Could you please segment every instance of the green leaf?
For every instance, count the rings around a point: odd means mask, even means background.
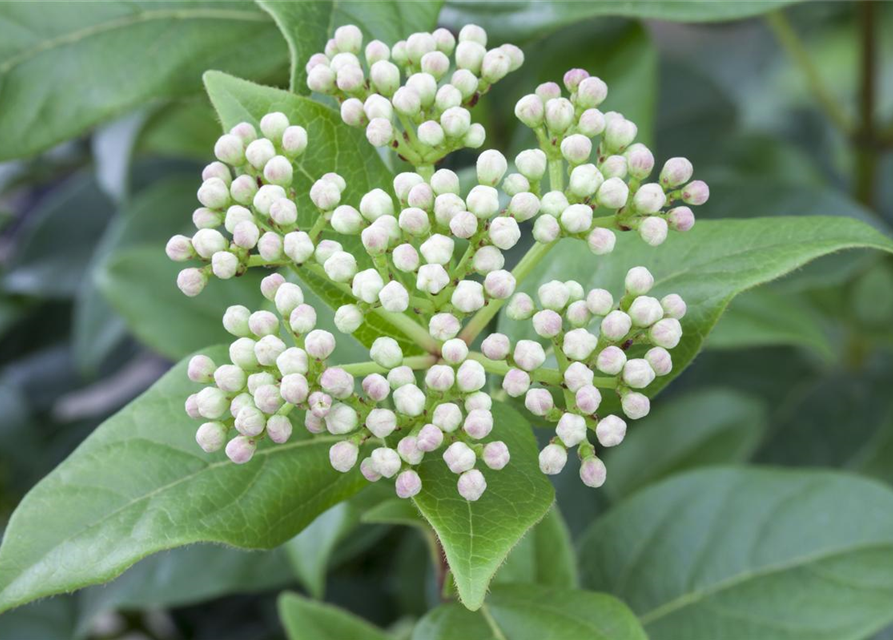
[[[77,617],[77,603],[73,597],[58,597],[29,605],[14,612],[7,613],[0,617],[0,637],[12,640],[71,640],[72,633]]]
[[[242,0],[221,2],[182,1],[178,2],[139,2],[63,3],[53,5],[51,11],[39,3],[2,3],[0,9],[0,138],[5,142],[0,150],[0,160],[34,154],[76,135],[94,125],[147,102],[197,93],[201,87],[201,73],[211,67],[250,77],[267,78],[286,65],[286,48],[271,19],[252,3]]]
[[[597,521],[581,542],[581,576],[586,587],[609,592],[626,601],[644,624],[651,640],[729,640],[757,638],[761,640],[858,640],[881,628],[893,619],[890,603],[893,592],[893,492],[879,483],[839,473],[730,468],[697,471],[678,476],[642,491]]]
[[[333,6],[333,2],[321,1],[281,2],[273,0],[257,0],[257,4],[272,17],[288,45],[290,61],[289,87],[292,92],[306,95],[311,93],[306,85],[307,73],[304,66],[313,54],[323,51],[327,41],[332,35],[331,23]]]
[[[137,153],[186,158],[206,162],[210,159],[214,144],[220,135],[220,127],[213,109],[205,95],[201,95],[194,99],[176,102],[161,107],[148,117],[136,141],[136,149]],[[195,172],[195,181],[199,181],[200,173]]]
[[[686,234],[672,234],[664,244],[655,248],[648,246],[632,233],[619,233],[615,250],[608,260],[591,255],[584,241],[562,240],[519,289],[531,293],[541,284],[554,278],[578,280],[586,289],[596,286],[607,288],[617,295],[623,291],[623,280],[628,269],[640,265],[649,268],[655,276],[655,285],[651,294],[660,297],[669,293],[678,293],[686,300],[688,311],[682,322],[684,334],[680,344],[672,350],[674,369],[671,374],[657,379],[647,390],[653,396],[680,373],[692,360],[732,299],[741,292],[780,277],[819,257],[846,249],[869,248],[893,252],[893,241],[878,231],[859,221],[847,218],[805,216],[786,218],[758,218],[746,220],[701,221]],[[502,313],[499,322],[500,330],[514,338],[536,338],[530,324],[510,320]]]
[[[336,607],[306,599],[294,593],[285,592],[278,599],[279,614],[289,640],[393,640],[390,636],[362,619]]]
[[[462,601],[468,609],[477,610],[483,602],[489,582],[510,551],[530,528],[543,518],[553,502],[554,491],[549,481],[539,470],[537,445],[527,421],[518,412],[499,402],[493,404],[494,424],[491,440],[503,440],[509,448],[512,460],[508,466],[498,472],[481,468],[489,487],[477,502],[468,502],[457,493],[457,476],[449,471],[440,456],[430,456],[418,467],[424,490],[413,499],[421,512],[437,533]]]
[[[706,3],[696,3],[683,1],[579,2],[568,0],[547,3],[535,0],[518,0],[511,2],[468,0],[447,0],[440,22],[457,31],[466,23],[475,23],[486,29],[493,40],[501,42],[527,39],[545,34],[560,27],[592,18],[608,16],[683,22],[702,22],[725,21],[751,17],[792,4],[798,0],[766,0],[746,1],[724,0]]]
[[[358,471],[343,475],[330,468],[327,451],[334,439],[325,435],[312,438],[301,429],[290,443],[276,446],[265,442],[249,464],[233,465],[221,453],[205,455],[194,442],[196,423],[186,416],[182,407],[187,394],[199,388],[187,380],[185,359],[159,380],[151,389],[95,430],[87,440],[24,498],[10,520],[0,551],[0,611],[46,596],[110,580],[150,553],[198,542],[216,542],[244,548],[273,548],[296,534],[320,513],[359,490],[364,482]],[[216,348],[206,352],[215,360],[224,361],[226,349]]]
[[[361,517],[361,522],[384,524],[395,524],[418,527],[430,532],[427,521],[423,517],[414,503],[410,501],[397,498],[393,498],[382,502],[365,512]]]
[[[300,124],[307,129],[310,142],[309,151],[302,156],[294,183],[301,227],[310,228],[318,214],[309,204],[309,190],[315,180],[331,171],[339,173],[348,184],[342,201],[358,203],[362,195],[374,188],[390,188],[392,178],[378,155],[365,139],[362,133],[344,125],[338,113],[310,99],[269,87],[265,87],[217,72],[209,72],[204,75],[207,91],[225,129],[245,120],[256,125],[264,114],[273,111],[280,111],[286,114],[291,122]],[[380,335],[390,335],[402,343],[405,352],[420,353],[420,348],[378,315],[370,314],[354,336],[367,347]],[[302,270],[300,278],[333,308],[355,300],[334,287],[329,281]],[[360,258],[367,255],[358,236],[339,236],[338,240],[347,250]]]
[[[456,604],[443,605],[428,613],[415,628],[412,640],[511,640],[529,638],[577,638],[589,640],[647,640],[644,631],[628,607],[615,598],[605,594],[577,590],[519,584],[495,586],[481,612],[471,612]]]
[[[367,41],[373,38],[379,39],[392,46],[400,40],[404,40],[413,33],[423,31],[432,32],[437,26],[443,0],[432,0],[424,2],[407,2],[400,0],[386,0],[375,2],[367,2],[360,0],[334,0],[334,25],[355,24],[361,28]]]
[[[520,583],[530,583],[567,588],[575,588],[578,583],[576,556],[567,526],[556,504],[549,512],[512,550],[493,580],[493,584]]]
[[[663,479],[668,476],[697,467],[746,461],[753,453],[766,429],[767,415],[763,403],[755,396],[735,391],[710,387],[699,389],[679,398],[660,403],[653,413],[633,426],[622,446],[603,452],[609,474],[605,490],[614,499],[626,496],[643,487]]]

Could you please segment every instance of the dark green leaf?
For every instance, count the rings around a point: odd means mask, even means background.
[[[553,506],[547,515],[527,533],[511,552],[493,580],[493,584],[520,583],[531,583],[564,588],[573,588],[577,586],[577,560],[568,529],[557,506]]]
[[[329,605],[312,601],[293,593],[283,593],[278,600],[279,613],[289,640],[393,640],[390,636],[367,622],[345,611]]]

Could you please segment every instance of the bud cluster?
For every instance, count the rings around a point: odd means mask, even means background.
[[[376,147],[393,147],[403,159],[418,165],[433,165],[450,152],[463,148],[479,148],[485,141],[485,131],[481,125],[472,123],[470,110],[492,85],[520,67],[524,58],[519,48],[509,44],[487,50],[487,32],[474,24],[463,27],[457,38],[443,27],[431,33],[415,33],[391,47],[376,39],[363,46],[363,37],[359,27],[347,25],[337,29],[323,52],[313,55],[306,65],[310,90],[333,96],[339,101],[343,121],[351,127],[364,127],[369,142]]]

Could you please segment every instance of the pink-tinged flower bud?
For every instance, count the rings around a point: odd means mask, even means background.
[[[421,291],[436,295],[446,287],[450,282],[450,277],[442,265],[436,264],[429,264],[419,267],[417,276],[416,287]]]
[[[454,249],[454,241],[447,236],[439,234],[434,234],[427,240],[421,244],[420,250],[427,263],[445,265],[449,263],[452,257]]]
[[[373,343],[370,349],[370,355],[374,362],[387,369],[391,369],[400,365],[403,359],[403,353],[397,341],[389,337],[379,337]]]
[[[327,276],[332,280],[336,282],[348,282],[353,278],[357,271],[357,266],[356,259],[349,253],[342,251],[337,251],[326,260],[323,266]]]
[[[290,160],[281,155],[277,155],[272,158],[265,164],[263,173],[265,178],[269,183],[282,186],[287,186],[291,185],[293,177],[293,168]]]
[[[417,472],[411,469],[402,472],[398,475],[395,484],[395,488],[397,496],[402,499],[407,499],[416,495],[421,491],[422,485],[421,479]]]
[[[413,370],[409,367],[404,365],[391,369],[387,375],[387,381],[393,390],[408,384],[415,384],[416,380]]]
[[[458,283],[451,297],[451,304],[458,310],[464,313],[472,313],[478,310],[484,306],[485,302],[483,287],[481,283],[469,280],[463,280]]]
[[[229,133],[235,135],[242,141],[243,145],[247,145],[258,138],[254,126],[247,122],[243,122],[234,126]]]
[[[479,470],[473,469],[460,474],[457,484],[457,489],[460,495],[465,499],[472,502],[477,501],[483,494],[486,490],[487,484],[483,475]]]
[[[466,472],[474,467],[476,460],[476,454],[469,446],[462,442],[454,442],[443,452],[443,459],[452,473],[459,474]]]
[[[399,225],[400,229],[413,236],[420,237],[428,234],[430,230],[430,224],[427,213],[422,209],[415,207],[411,207],[402,210],[399,217]]]
[[[177,279],[177,285],[181,292],[190,297],[195,297],[202,291],[207,283],[208,277],[203,270],[195,268],[187,268],[179,272]]]
[[[645,388],[655,379],[655,373],[646,360],[642,359],[630,359],[625,363],[622,375],[623,381],[629,386],[635,389]]]
[[[572,362],[565,371],[564,377],[564,381],[570,391],[575,393],[587,385],[591,385],[594,378],[594,375],[590,368],[581,362]]]
[[[433,316],[429,322],[429,332],[431,336],[438,340],[445,341],[456,337],[461,328],[461,324],[457,318],[451,314],[447,313],[438,313]]]
[[[220,213],[211,210],[205,207],[200,207],[193,212],[192,219],[194,226],[198,229],[212,229],[218,227],[222,221],[222,217]]]
[[[533,326],[535,331],[540,337],[547,338],[552,338],[558,335],[562,331],[563,325],[562,317],[557,312],[550,310],[545,310],[537,313],[533,316]]]
[[[526,371],[531,372],[537,369],[543,365],[545,361],[545,353],[542,346],[537,342],[529,340],[519,340],[516,344],[513,355],[514,360],[517,366]]]
[[[546,82],[537,86],[535,93],[544,103],[549,100],[557,98],[561,96],[561,88],[556,82]]]
[[[519,397],[525,394],[530,387],[531,382],[530,375],[526,372],[519,369],[511,368],[503,378],[502,387],[510,397]]]
[[[525,320],[530,318],[535,311],[536,307],[531,297],[525,293],[518,293],[513,296],[508,305],[506,311],[508,317],[513,320]]]
[[[632,322],[629,316],[625,313],[618,310],[613,310],[601,321],[601,334],[607,339],[613,341],[618,341],[624,338],[629,332],[632,326]]]
[[[401,244],[395,248],[392,254],[392,258],[395,268],[404,272],[413,272],[418,268],[420,260],[418,253],[414,247],[410,244]]]
[[[283,243],[283,252],[296,263],[300,264],[306,261],[313,255],[314,251],[313,243],[308,234],[300,232],[292,232],[285,235]]]
[[[279,321],[276,315],[268,311],[258,311],[251,314],[248,321],[249,328],[254,335],[261,337],[273,334],[278,333]]]
[[[228,393],[234,393],[242,390],[245,386],[247,377],[244,371],[236,365],[223,365],[214,372],[214,381],[221,390]]]
[[[445,365],[434,365],[426,372],[425,379],[425,383],[427,388],[435,391],[444,392],[450,389],[453,385],[455,381],[455,374],[451,366]]]
[[[210,453],[218,451],[223,447],[226,436],[226,428],[221,422],[206,422],[201,425],[196,433],[196,441],[199,445],[206,453]]]
[[[485,47],[487,43],[487,33],[482,27],[472,24],[466,24],[460,31],[458,38],[459,42],[475,42]]]
[[[345,473],[351,470],[355,465],[357,461],[359,450],[356,444],[350,441],[345,440],[337,443],[332,446],[329,451],[329,457],[332,467],[339,472]]]
[[[440,118],[440,124],[445,135],[452,139],[461,139],[469,133],[471,126],[471,115],[468,110],[460,106],[454,106],[445,110]]]
[[[374,189],[364,195],[359,206],[359,211],[366,220],[373,222],[383,216],[392,216],[394,212],[394,206],[391,198],[383,189]]]
[[[320,64],[314,67],[309,71],[307,79],[307,86],[313,91],[325,94],[330,94],[334,92],[336,76],[335,72],[328,66]]]
[[[260,121],[260,128],[265,137],[271,140],[276,140],[280,139],[290,124],[286,115],[280,112],[272,112],[263,116]]]
[[[537,292],[540,302],[544,308],[559,312],[563,310],[570,298],[570,292],[567,286],[562,282],[556,280],[552,280],[540,286]]]
[[[504,268],[505,260],[503,254],[498,248],[491,246],[486,246],[478,249],[473,258],[472,262],[473,270],[480,274],[485,275],[493,271]]]
[[[284,198],[274,201],[270,208],[270,218],[277,224],[283,226],[289,226],[295,224],[298,215],[296,205],[290,200]]]
[[[406,42],[406,49],[409,60],[415,65],[419,65],[423,57],[427,54],[435,50],[436,46],[435,40],[431,34],[421,32],[410,35]]]
[[[230,201],[230,194],[228,185],[224,181],[217,177],[213,177],[205,180],[197,192],[197,196],[202,205],[211,209],[221,209],[227,206]]]
[[[384,284],[380,274],[373,267],[358,273],[353,277],[351,290],[355,297],[369,304],[376,302]],[[327,265],[334,259],[330,258]]]
[[[580,134],[573,134],[564,138],[561,143],[560,148],[563,157],[572,165],[580,165],[588,160],[592,151],[592,143],[590,139],[584,135]]]
[[[661,184],[669,188],[674,188],[679,186],[690,180],[693,173],[693,167],[690,161],[683,157],[676,157],[668,160],[664,165],[661,171],[659,179]]]
[[[520,48],[514,45],[506,43],[499,47],[508,57],[510,61],[509,71],[512,72],[517,70],[523,65],[524,59],[524,53]]]
[[[215,229],[201,229],[196,232],[191,241],[196,253],[203,258],[210,259],[216,253],[226,249],[227,243],[223,235]]]
[[[472,360],[466,360],[459,368],[457,374],[457,385],[460,391],[467,393],[480,390],[486,384],[486,372],[481,364]]]
[[[493,245],[503,250],[508,250],[515,246],[520,238],[521,234],[518,223],[514,218],[508,217],[497,217],[491,223],[489,230],[489,237]]]
[[[401,386],[395,390],[392,395],[395,407],[399,413],[412,417],[420,416],[425,409],[426,397],[419,387],[414,384],[410,383]]]
[[[565,313],[565,316],[568,322],[572,327],[581,328],[588,326],[592,316],[590,313],[584,300],[577,300],[569,305]]]
[[[466,360],[469,352],[467,344],[463,340],[456,338],[445,341],[441,349],[441,355],[446,362],[456,365],[460,364]]]
[[[490,298],[501,299],[508,299],[514,292],[516,285],[516,281],[514,277],[510,272],[503,270],[497,270],[487,274],[484,281],[484,289]]]
[[[569,205],[566,195],[561,191],[556,191],[552,190],[544,195],[541,202],[541,212],[553,217],[559,217]]]
[[[187,399],[184,404],[184,408],[186,413],[190,418],[195,419],[200,419],[203,417],[199,411],[198,406],[197,394],[191,394]]]
[[[481,73],[482,62],[487,52],[484,46],[478,43],[469,41],[460,41],[455,50],[455,58],[456,64],[459,69],[465,69],[477,75]]]
[[[648,244],[652,246],[658,246],[666,240],[668,233],[668,224],[662,217],[652,216],[641,221],[638,230],[640,237]]]
[[[500,361],[505,359],[511,351],[511,346],[509,338],[505,335],[500,333],[492,333],[485,338],[482,343],[481,350],[486,357],[492,360]]]
[[[478,90],[479,81],[476,75],[467,69],[457,69],[450,78],[450,84],[460,91],[463,100],[470,100]]]
[[[362,88],[365,78],[363,71],[359,66],[351,64],[347,64],[337,69],[336,76],[336,84],[339,89],[344,92],[350,94],[357,92]]]
[[[597,227],[587,236],[587,244],[594,255],[605,255],[611,253],[615,247],[616,237],[613,232],[605,228]]]
[[[252,394],[251,405],[254,406],[253,394],[262,386],[267,385],[276,385],[276,380],[272,373],[261,371],[249,375],[247,381],[247,387],[249,394]]]
[[[273,204],[279,200],[287,197],[281,185],[268,184],[260,187],[252,200],[252,204],[257,211],[264,215],[269,215]]]
[[[398,67],[391,62],[384,60],[380,60],[372,64],[370,68],[370,78],[372,83],[378,92],[384,96],[394,96],[400,85],[400,72]]]
[[[362,387],[367,396],[375,402],[380,402],[387,398],[390,392],[390,385],[385,377],[377,373],[366,376],[363,380]]]
[[[422,182],[412,187],[407,194],[407,204],[411,207],[419,208],[429,213],[433,208],[435,196],[433,189],[429,184]]]
[[[481,77],[487,82],[491,84],[496,83],[507,75],[511,69],[512,65],[512,61],[508,54],[500,48],[487,50],[481,64]]]
[[[669,374],[672,370],[672,360],[671,356],[667,350],[661,347],[654,347],[645,354],[644,358],[651,366],[657,376],[661,376]]]
[[[584,386],[577,390],[575,397],[576,404],[579,410],[588,415],[594,414],[598,409],[602,400],[601,394],[597,388],[591,384]]]
[[[266,417],[260,409],[251,404],[241,408],[236,416],[234,425],[238,432],[244,436],[253,438],[259,435],[264,431],[266,424]]]
[[[242,139],[233,134],[225,134],[216,141],[214,148],[214,154],[221,161],[233,166],[240,166],[245,163],[244,146]]]
[[[443,143],[445,138],[444,130],[438,122],[432,120],[428,120],[419,125],[417,131],[417,135],[419,142],[432,148],[440,147]]]
[[[649,176],[654,166],[654,158],[652,152],[643,144],[637,143],[628,147],[624,154],[627,160],[628,173],[634,178],[638,180],[644,180]]]
[[[485,391],[480,391],[467,395],[466,397],[464,405],[466,412],[477,410],[483,410],[490,411],[492,408],[492,399]]]
[[[451,54],[457,41],[450,31],[444,28],[437,28],[432,34],[437,49],[447,55]]]
[[[408,436],[403,438],[398,442],[397,451],[400,456],[407,464],[414,465],[420,464],[424,457],[424,452],[418,448],[417,439],[415,436]]]
[[[430,180],[430,184],[434,192],[438,197],[447,195],[454,196],[461,202],[461,198],[457,198],[460,191],[460,184],[458,175],[453,171],[446,169],[438,169],[432,176]]]
[[[334,318],[334,323],[337,329],[343,333],[347,334],[351,334],[359,328],[363,321],[363,314],[357,305],[343,305],[337,309]]]
[[[648,334],[651,341],[657,346],[669,349],[675,348],[681,339],[682,333],[681,325],[677,319],[673,318],[664,318],[651,327]]]
[[[456,430],[462,422],[462,414],[459,406],[454,403],[442,403],[435,408],[433,413],[432,420],[433,424],[445,432],[450,433]]]
[[[468,210],[480,219],[488,219],[494,215],[499,211],[499,201],[497,189],[484,185],[479,185],[472,188],[466,199]]]
[[[334,36],[335,46],[339,52],[349,52],[354,54],[358,54],[361,48],[363,39],[362,32],[357,26],[348,24],[340,27],[335,30]]]
[[[602,174],[606,179],[615,178],[622,179],[626,177],[628,172],[628,164],[624,155],[611,155],[602,162],[600,166],[600,170]]]
[[[371,452],[371,462],[373,469],[385,478],[390,478],[396,475],[402,465],[400,457],[396,450],[385,447],[379,447]]]
[[[370,411],[366,419],[365,425],[368,430],[375,436],[379,438],[386,438],[397,428],[397,417],[395,413],[387,409],[377,408]]]
[[[507,159],[498,151],[490,149],[484,152],[478,156],[476,167],[477,171],[478,182],[482,185],[488,185],[493,187],[501,181],[507,169]]]
[[[261,385],[255,392],[253,398],[257,407],[265,413],[270,414],[274,414],[282,407],[283,401],[279,388],[273,384]]]
[[[562,471],[567,462],[567,451],[562,445],[552,443],[546,446],[539,454],[539,465],[541,472],[547,475],[556,475]]]
[[[566,447],[573,447],[583,442],[586,438],[586,433],[587,429],[585,420],[582,416],[570,413],[564,413],[559,420],[556,429],[556,433]]]
[[[439,81],[448,70],[450,66],[450,59],[440,51],[430,51],[421,57],[420,67],[423,72],[430,75]]]
[[[441,445],[444,438],[443,433],[440,428],[433,424],[426,424],[420,431],[416,439],[416,445],[419,450],[423,452],[429,452],[438,449]]]
[[[284,132],[281,139],[282,148],[285,155],[293,158],[302,155],[306,148],[308,143],[308,138],[306,130],[300,126],[289,126]]]
[[[375,466],[371,457],[366,457],[360,464],[360,470],[365,479],[370,482],[376,482],[381,479],[381,475],[375,468]]]
[[[259,255],[265,260],[273,262],[280,259],[282,255],[283,242],[281,236],[274,232],[267,232],[262,235],[258,241],[257,246]]]
[[[585,328],[578,328],[567,332],[564,336],[562,346],[562,350],[569,359],[577,361],[582,361],[587,359],[594,350],[597,344],[598,339]]]
[[[604,115],[597,109],[592,108],[584,111],[578,119],[576,128],[579,133],[590,138],[600,135],[604,132],[606,125]]]
[[[697,206],[706,203],[709,197],[709,186],[704,182],[699,180],[695,180],[686,185],[682,191],[682,200],[688,204]]]
[[[604,142],[609,150],[622,151],[634,141],[637,134],[637,126],[631,121],[621,117],[608,119],[604,136]]]
[[[403,285],[396,281],[392,281],[385,285],[379,293],[379,300],[386,311],[392,312],[401,313],[407,309],[409,305],[409,293]]]
[[[288,403],[296,405],[302,404],[308,397],[309,391],[309,386],[305,377],[300,373],[290,373],[283,376],[280,386],[280,392],[282,396]]]
[[[599,189],[596,197],[598,204],[609,209],[618,209],[625,206],[629,193],[628,185],[619,177],[613,177],[606,180]]]
[[[508,447],[501,441],[494,441],[486,445],[483,450],[482,457],[483,461],[490,469],[497,470],[503,469],[510,462],[510,455]]]
[[[267,139],[263,138],[254,141],[249,144],[245,151],[245,156],[251,166],[258,170],[262,170],[269,161],[276,156],[276,151],[272,142]]]
[[[593,220],[592,209],[588,205],[582,204],[575,204],[567,207],[561,215],[561,224],[564,229],[570,233],[581,233],[589,230]]]
[[[421,97],[417,91],[407,86],[404,86],[397,89],[392,98],[392,103],[397,112],[412,119],[416,118],[421,111],[422,106],[421,101]]]
[[[596,363],[596,368],[603,373],[610,375],[617,375],[622,371],[627,361],[627,359],[624,351],[618,347],[614,346],[608,346],[599,353]]]
[[[539,211],[541,202],[537,196],[527,191],[529,187],[529,182],[518,192],[514,194],[509,204],[507,211],[516,221],[523,222],[535,217]],[[526,179],[518,174],[514,174],[508,177],[517,176],[526,182]]]
[[[661,299],[661,305],[666,316],[670,318],[674,318],[678,320],[685,316],[687,309],[687,307],[683,299],[677,294],[670,294]]]
[[[237,337],[247,337],[250,333],[248,321],[251,314],[247,308],[241,305],[233,305],[228,308],[223,317],[223,326],[229,333]]]
[[[335,403],[330,408],[328,412],[325,416],[326,429],[334,435],[342,435],[351,432],[356,429],[358,422],[358,416],[355,410],[351,407],[342,403]]]
[[[427,73],[416,73],[407,78],[406,83],[406,87],[412,89],[419,95],[421,106],[424,110],[430,108],[433,104],[436,96],[437,88],[437,82],[434,77]]]
[[[625,278],[625,286],[627,293],[638,296],[648,293],[654,285],[654,277],[647,268],[639,266],[629,270]]]
[[[607,85],[598,77],[592,76],[580,80],[576,89],[575,101],[577,105],[585,109],[596,107],[606,99],[608,91]]]
[[[252,370],[258,367],[258,363],[254,351],[255,341],[246,337],[242,337],[231,344],[229,350],[229,357],[232,362],[244,370]]]
[[[575,68],[565,72],[563,79],[564,84],[569,93],[574,93],[582,81],[589,77],[589,73],[583,69]]]
[[[435,110],[445,113],[451,109],[455,109],[461,105],[463,100],[462,92],[457,88],[450,84],[445,84],[438,89],[435,98]],[[442,114],[441,119],[441,123],[446,132],[445,121]],[[468,123],[470,123],[470,113],[463,109],[469,116]],[[446,120],[451,121],[452,117]],[[454,114],[459,112],[450,112]],[[447,132],[448,136],[452,134]]]
[[[274,302],[277,309],[282,316],[289,316],[297,307],[303,303],[304,299],[303,293],[299,286],[295,284],[286,282],[281,284],[277,289],[274,298]]]
[[[328,259],[337,253],[338,253],[344,250],[341,244],[335,241],[329,240],[322,240],[317,245],[314,252],[315,259],[320,265],[324,265]]]
[[[325,432],[325,424],[323,418],[308,411],[305,413],[304,426],[309,433],[316,434]]]
[[[586,485],[593,488],[598,488],[602,486],[606,479],[606,468],[602,460],[594,456],[585,459],[581,464],[580,473],[581,481]]]
[[[579,282],[573,280],[569,280],[564,283],[569,292],[569,302],[572,303],[578,301],[583,300],[586,295],[582,286]]]
[[[694,226],[695,220],[695,216],[689,207],[681,206],[669,210],[667,217],[667,221],[669,225],[674,231],[685,232],[689,230]]]
[[[545,124],[553,135],[562,135],[574,122],[574,108],[571,102],[564,98],[555,98],[548,100],[545,104]]]
[[[588,198],[595,194],[604,181],[604,177],[595,165],[591,164],[582,164],[574,168],[570,174],[569,185],[570,192],[580,198]],[[591,219],[591,209],[590,211],[590,221]],[[585,227],[588,229],[589,225]]]
[[[354,235],[360,232],[364,225],[364,220],[360,213],[353,207],[349,205],[340,205],[334,210],[330,221],[333,229],[339,233],[347,235]]]
[[[256,450],[256,445],[255,441],[240,435],[235,437],[227,443],[225,450],[227,457],[233,462],[237,464],[243,464],[249,462],[253,456]]]
[[[336,343],[334,336],[328,331],[318,329],[310,332],[305,339],[305,349],[310,356],[318,360],[324,360],[330,356],[334,350]]]
[[[336,367],[326,368],[320,378],[320,385],[324,391],[338,399],[344,399],[351,396],[354,391],[354,378],[343,369]]]
[[[610,447],[615,446],[621,443],[625,436],[627,427],[626,423],[620,418],[614,415],[610,415],[600,420],[596,428],[596,435],[600,444],[605,447]]]
[[[211,358],[205,355],[196,355],[190,359],[187,370],[187,376],[191,381],[199,383],[211,383],[214,379],[214,374],[217,367]]]
[[[544,244],[548,244],[556,240],[560,235],[561,229],[557,219],[549,214],[539,215],[535,222],[532,235],[537,242]]]
[[[519,172],[530,181],[535,182],[541,180],[545,173],[547,166],[547,159],[544,152],[539,149],[531,149],[520,152],[515,159],[515,165]]]
[[[276,360],[276,365],[281,375],[285,376],[296,373],[301,374],[306,374],[308,370],[308,360],[307,353],[302,349],[295,347],[287,348]]]
[[[316,207],[323,211],[328,211],[332,210],[339,204],[341,196],[341,190],[336,182],[323,178],[315,182],[311,188],[310,195],[311,200]]]
[[[635,420],[647,416],[650,410],[650,402],[647,396],[637,392],[626,392],[623,396],[621,401],[623,412],[630,419]]]
[[[633,198],[633,204],[638,212],[646,214],[653,214],[659,212],[666,202],[666,197],[660,185],[656,183],[650,183],[641,186],[636,192]]]
[[[176,235],[171,237],[166,246],[166,253],[168,258],[176,262],[182,262],[191,259],[196,255],[190,238],[183,235]]]
[[[663,310],[659,301],[653,297],[645,296],[639,296],[631,303],[628,313],[634,326],[639,327],[647,327],[652,325],[663,317]]]

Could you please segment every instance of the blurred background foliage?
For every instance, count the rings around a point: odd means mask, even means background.
[[[19,59],[30,46],[116,17],[117,3],[49,3],[41,29],[29,30],[27,5],[0,5],[0,284],[0,528],[23,495],[101,422],[150,385],[171,363],[198,348],[224,340],[218,317],[229,303],[255,298],[256,282],[213,282],[202,297],[189,301],[174,286],[177,267],[164,256],[164,240],[189,227],[201,170],[220,131],[201,83],[201,73],[211,67],[267,84],[288,87],[288,48],[271,18],[250,2],[229,2],[229,18],[158,21],[156,33],[140,33],[152,47],[132,55],[124,33],[87,44],[97,49],[41,65],[41,58]],[[609,82],[610,106],[636,121],[660,163],[671,154],[688,156],[713,193],[699,215],[710,219],[816,214],[859,218],[889,234],[893,213],[893,4],[868,2],[802,3],[746,19],[698,24],[705,18],[722,18],[726,3],[653,3],[634,18],[615,17],[612,3],[503,3],[445,3],[437,22],[452,29],[473,21],[487,28],[494,43],[509,41],[524,47],[527,64],[483,98],[474,116],[488,128],[488,145],[515,154],[533,141],[512,117],[514,102],[537,82],[559,79],[572,66],[585,68]],[[496,580],[573,584],[577,576],[549,574],[575,562],[536,563],[544,548],[560,555],[612,501],[676,472],[709,464],[751,461],[776,465],[842,468],[893,483],[893,259],[877,253],[853,252],[829,256],[734,301],[702,353],[607,461],[613,477],[601,493],[584,488],[571,470],[555,479],[567,531],[556,513],[530,533]],[[374,486],[328,512],[292,541],[271,553],[248,553],[212,546],[195,546],[151,556],[110,584],[30,605],[0,617],[0,638],[13,640],[87,638],[257,640],[284,637],[275,599],[284,587],[325,599],[406,637],[411,623],[437,602],[437,563],[430,562],[425,526]],[[369,9],[340,3],[334,22],[346,23]],[[455,170],[471,167],[474,155],[463,153],[449,161]],[[767,2],[742,13],[762,13]]]

